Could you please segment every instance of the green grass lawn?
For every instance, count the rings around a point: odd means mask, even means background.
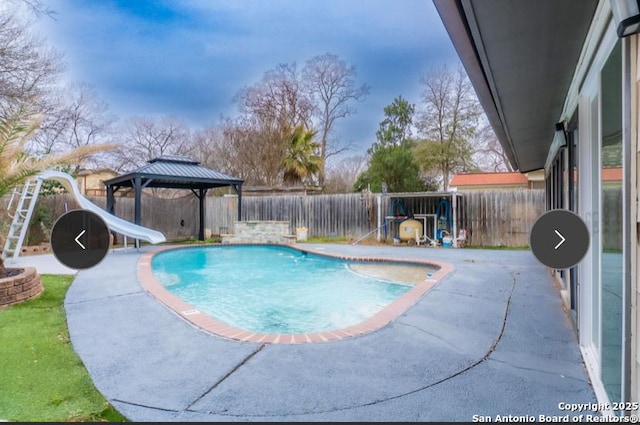
[[[310,237],[305,241],[301,241],[299,242],[314,243],[346,243],[350,241],[351,240],[347,237],[326,236],[328,237]]]
[[[60,422],[105,421],[122,422],[127,420],[112,407],[96,389],[86,369],[70,343],[63,304],[64,298],[73,276],[41,275],[45,291],[35,299],[12,306],[0,312],[0,418],[12,421],[53,421]]]
[[[494,250],[530,250],[530,246],[519,246],[511,247],[502,245],[498,246],[476,246],[468,245],[470,246],[465,246],[466,249],[473,249]]]
[[[191,245],[221,243],[221,238],[217,236],[212,237],[201,241],[198,239],[194,238],[174,239],[165,243],[169,245],[180,244]]]

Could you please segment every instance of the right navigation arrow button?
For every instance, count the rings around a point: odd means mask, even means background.
[[[530,247],[535,257],[542,263],[549,267],[556,269],[571,268],[583,258],[589,247],[589,234],[586,224],[578,215],[568,210],[550,210],[538,217],[530,232]]]
[[[564,243],[566,239],[563,236],[558,230],[554,230],[557,235],[561,238],[561,240],[554,248],[554,250],[556,250]]]

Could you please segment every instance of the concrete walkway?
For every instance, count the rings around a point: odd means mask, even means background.
[[[586,374],[572,326],[562,308],[559,293],[546,270],[529,251],[505,251],[412,247],[386,247],[308,244],[309,247],[347,255],[428,258],[453,264],[456,269],[402,316],[380,330],[366,335],[334,342],[295,345],[281,344],[270,345],[234,342],[210,335],[188,324],[143,291],[136,278],[137,250],[111,252],[97,268],[79,272],[67,295],[65,305],[72,343],[100,390],[113,405],[132,421],[472,421],[475,415],[535,415],[563,416],[571,412],[559,410],[558,403],[589,403],[597,401]],[[147,252],[155,247],[143,247],[139,252]]]

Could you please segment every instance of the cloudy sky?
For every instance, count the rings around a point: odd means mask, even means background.
[[[375,139],[375,132],[383,116],[383,108],[399,95],[415,103],[419,102],[420,76],[433,67],[443,64],[458,66],[459,60],[431,0],[75,0],[42,0],[43,4],[56,11],[55,20],[43,17],[37,21],[36,28],[64,57],[69,81],[90,83],[109,105],[110,112],[122,119],[135,115],[176,115],[196,129],[216,123],[221,116],[237,116],[238,110],[232,98],[242,87],[258,82],[263,74],[280,63],[296,63],[301,69],[307,60],[318,54],[333,53],[356,66],[358,84],[366,83],[372,88],[364,102],[357,104],[357,114],[337,122],[334,136],[357,146],[350,154],[363,154]]]

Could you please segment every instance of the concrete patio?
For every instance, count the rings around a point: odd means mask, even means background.
[[[72,343],[98,388],[114,406],[132,421],[472,421],[475,415],[494,417],[500,415],[566,416],[580,413],[559,410],[559,403],[596,403],[596,398],[588,380],[571,323],[562,308],[560,296],[547,271],[529,251],[509,251],[441,248],[304,244],[308,247],[344,255],[431,259],[451,263],[456,269],[404,314],[385,327],[370,334],[332,342],[299,345],[235,342],[205,333],[168,310],[140,287],[136,272],[138,255],[155,247],[112,251],[96,268],[78,272],[64,302]],[[56,263],[54,256],[41,256],[40,274]],[[19,260],[28,263],[31,256]]]

